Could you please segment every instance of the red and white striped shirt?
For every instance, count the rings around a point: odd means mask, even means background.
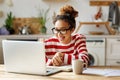
[[[88,57],[88,53],[86,47],[86,37],[84,35],[80,34],[74,34],[73,36],[72,34],[72,39],[70,43],[68,44],[64,44],[60,43],[58,39],[55,37],[50,38],[46,40],[45,41],[45,46],[47,59],[47,63],[50,61],[48,59],[52,58],[56,53],[57,52],[61,52],[65,54],[63,61],[64,59],[64,64],[71,64],[72,59],[81,59],[86,63],[88,64],[89,58]]]

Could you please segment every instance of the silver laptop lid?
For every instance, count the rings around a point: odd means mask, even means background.
[[[22,41],[8,40],[4,40],[2,41],[4,57],[5,70],[9,72],[25,73],[32,74],[38,74],[45,75],[46,73],[46,69],[45,54],[45,50],[44,46],[45,46],[43,42],[31,41]]]

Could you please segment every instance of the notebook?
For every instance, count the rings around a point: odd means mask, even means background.
[[[10,40],[4,40],[2,41],[3,51],[4,59],[5,71],[9,72],[20,73],[34,74],[41,75],[48,75],[53,74],[57,72],[59,72],[62,70],[58,69],[54,69],[56,68],[50,69],[49,67],[49,71],[47,68],[45,58],[45,46],[44,48],[45,44],[43,42],[33,41],[26,41]]]
[[[88,74],[95,75],[108,76],[120,76],[120,70],[118,69],[109,69],[111,68],[103,69],[92,68],[88,68],[82,72],[84,73],[82,74]]]

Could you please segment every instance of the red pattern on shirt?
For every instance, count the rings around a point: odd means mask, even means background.
[[[86,39],[84,35],[78,34],[76,34],[72,36],[72,41],[68,44],[65,45],[61,44],[57,38],[53,37],[47,40],[45,40],[46,55],[47,57],[51,55],[53,55],[57,52],[61,52],[68,55],[67,59],[63,59],[66,60],[67,60],[65,64],[71,64],[71,61],[73,57],[71,56],[75,56],[75,59],[81,58],[77,56],[81,55],[79,54],[83,54],[81,57],[85,63],[86,62],[87,64],[89,60],[87,53],[86,44]],[[87,59],[87,62],[86,61]]]

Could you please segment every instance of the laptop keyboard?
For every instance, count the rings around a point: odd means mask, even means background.
[[[63,66],[47,66],[48,71],[51,70],[55,70],[55,69],[63,71],[72,71],[72,69],[71,65],[67,65]]]
[[[45,71],[50,72],[57,69],[55,68],[47,68],[48,69]]]

